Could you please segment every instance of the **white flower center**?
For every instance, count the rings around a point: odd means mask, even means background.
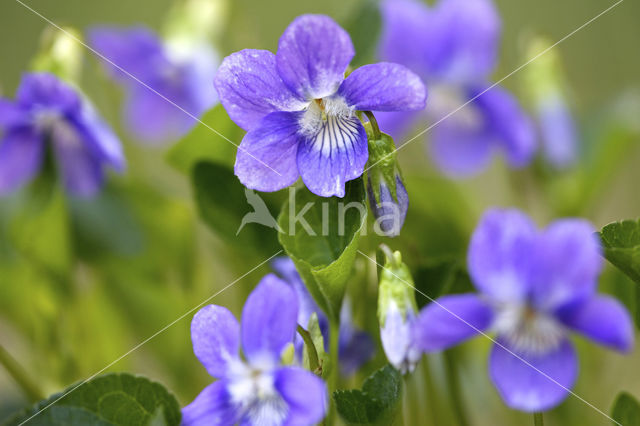
[[[33,120],[34,125],[41,133],[50,135],[52,139],[57,145],[72,148],[77,148],[82,146],[82,141],[77,131],[58,111],[50,109],[43,109],[34,113]]]
[[[287,417],[289,407],[275,387],[275,377],[270,369],[256,368],[248,365],[241,361],[231,363],[230,367],[228,391],[232,402],[239,407],[244,417],[250,419],[251,424],[258,425],[272,426],[281,425]]]
[[[50,109],[42,109],[34,113],[33,120],[35,127],[39,130],[43,132],[47,132],[52,130],[56,124],[60,122],[62,117],[58,111]]]
[[[338,96],[331,96],[320,99],[316,99],[310,102],[300,121],[300,126],[304,134],[308,136],[313,136],[319,133],[327,123],[336,122],[341,122],[354,118],[354,108],[348,106],[344,99]]]
[[[464,95],[459,88],[455,88],[451,86],[443,84],[430,85],[430,89],[429,101],[426,111],[432,121],[436,122],[447,117],[447,120],[455,120],[457,126],[464,128],[475,129],[481,126],[483,121],[481,114],[473,104],[468,105],[464,104],[469,101]]]
[[[497,314],[493,324],[494,331],[501,337],[507,339],[510,344],[517,351],[532,354],[544,354],[558,347],[565,335],[565,331],[562,325],[556,321],[553,317],[546,313],[534,309],[524,304],[512,304],[503,304],[497,308]]]

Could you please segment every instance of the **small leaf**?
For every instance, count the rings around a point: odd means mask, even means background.
[[[123,373],[117,374],[113,373],[97,377],[73,390],[76,385],[72,386],[60,394],[56,394],[9,420],[5,426],[18,425],[32,417],[29,421],[30,426],[44,425],[65,426],[85,425],[94,426],[129,426],[140,425],[171,426],[180,424],[181,416],[180,408],[175,398],[161,385],[145,378]],[[67,392],[70,392],[58,401],[55,401]]]
[[[625,304],[632,310],[635,311],[634,318],[636,326],[640,330],[640,221],[627,220],[606,225],[599,234],[604,248],[604,257],[637,284],[633,289],[633,299],[624,300]]]
[[[279,248],[276,235],[277,222],[271,212],[277,211],[276,203],[272,201],[275,196],[255,192],[244,187],[233,173],[229,167],[211,162],[200,162],[194,168],[192,174],[192,181],[195,199],[200,216],[213,231],[233,247],[250,252],[274,254]],[[249,220],[252,214],[256,219]]]
[[[307,330],[310,336],[316,353],[318,358],[319,368],[318,366],[319,371],[314,371],[310,362],[308,353],[309,349],[305,342],[305,349],[303,352],[303,366],[307,369],[320,374],[321,377],[328,378],[329,374],[329,356],[325,351],[324,338],[319,323],[317,313],[314,312],[311,316],[308,323]]]
[[[305,188],[297,189],[284,205],[278,219],[278,224],[280,229],[279,240],[288,255],[294,262],[309,291],[321,308],[332,318],[338,319],[344,293],[355,259],[360,233],[366,223],[367,210],[364,187],[362,178],[346,183],[346,196],[341,199],[336,197],[326,198],[316,196]]]
[[[604,254],[607,260],[617,267],[637,283],[640,284],[640,221],[628,220],[609,224],[604,227],[600,234],[604,249]]]
[[[208,161],[233,166],[236,150],[244,135],[244,131],[237,126],[228,116],[224,108],[220,104],[204,113],[200,120],[205,124],[199,123],[169,150],[166,157],[168,162],[179,171],[188,175],[197,162]]]
[[[383,424],[390,423],[390,419],[393,415],[401,396],[402,390],[402,377],[398,371],[391,366],[387,365],[373,374],[364,382],[362,390],[338,390],[333,393],[333,397],[336,404],[337,410],[344,420],[351,424]]]
[[[631,395],[625,392],[618,393],[618,395],[614,403],[612,414],[613,419],[619,424],[626,426],[640,426],[640,403]]]

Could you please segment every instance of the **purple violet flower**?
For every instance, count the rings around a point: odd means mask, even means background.
[[[361,366],[370,360],[375,352],[375,344],[372,338],[367,332],[360,330],[354,326],[351,316],[351,307],[349,301],[345,299],[340,313],[339,346],[339,356],[341,373],[345,376],[350,376],[359,370]],[[298,322],[303,328],[307,328],[311,317],[314,312],[318,317],[318,322],[324,338],[325,346],[324,350],[328,352],[329,332],[329,322],[325,314],[316,304],[297,271],[292,260],[287,257],[278,257],[272,263],[272,267],[280,277],[288,283],[295,291],[299,305]],[[296,349],[296,354],[301,360],[303,347],[303,340],[297,335],[294,342]]]
[[[88,100],[84,98],[74,89],[52,74],[44,73],[30,73],[24,75],[17,91],[15,102],[0,97],[0,196],[16,190],[34,178],[43,165],[49,148],[68,193],[81,197],[94,196],[102,186],[104,178],[104,167],[109,166],[121,172],[124,168],[125,162],[120,142],[110,129],[101,119]]]
[[[354,48],[348,34],[329,17],[320,15],[304,15],[295,19],[281,36],[276,54],[263,50],[246,49],[225,58],[215,78],[215,85],[223,105],[236,124],[248,131],[241,144],[236,158],[235,173],[246,187],[261,191],[276,191],[291,185],[300,177],[310,191],[320,196],[345,196],[345,182],[361,176],[368,158],[367,137],[363,126],[355,112],[364,110],[381,111],[411,111],[424,109],[427,91],[418,77],[402,65],[390,63],[382,63],[364,66],[355,70],[345,79],[345,72],[354,54]]]
[[[210,47],[203,43],[173,45],[168,43],[164,43],[153,33],[144,27],[122,28],[100,27],[90,31],[89,37],[91,46],[112,63],[105,61],[104,64],[113,78],[119,82],[126,90],[126,103],[123,115],[128,130],[139,140],[150,143],[161,143],[177,139],[192,127],[196,121],[190,115],[198,117],[217,102],[217,95],[211,84],[218,62],[217,56]],[[132,75],[135,79],[121,71],[118,67]]]
[[[211,375],[219,380],[204,389],[194,401],[183,409],[183,425],[228,425],[238,423],[244,425],[311,425],[320,422],[325,416],[328,405],[326,384],[312,373],[299,367],[281,365],[281,354],[292,341],[296,332],[298,310],[298,301],[292,288],[274,275],[270,274],[264,277],[249,296],[243,309],[241,326],[226,307],[207,305],[194,316],[191,327],[193,345],[196,356]],[[244,359],[238,354],[242,342]]]
[[[596,294],[597,278],[602,265],[601,250],[591,225],[581,219],[561,219],[539,232],[527,216],[515,210],[492,210],[486,213],[473,235],[468,253],[468,268],[473,282],[481,294],[445,295],[422,310],[414,328],[416,342],[424,352],[445,350],[480,333],[495,331],[497,344],[493,346],[489,360],[490,377],[507,405],[523,411],[545,411],[559,404],[569,393],[577,377],[578,361],[569,336],[570,332],[577,332],[604,346],[623,352],[629,352],[633,345],[633,329],[628,313],[616,299]]]
[[[434,126],[429,132],[430,141],[429,149],[434,162],[442,172],[453,177],[462,177],[476,174],[487,167],[495,151],[502,151],[511,167],[523,167],[532,160],[536,147],[534,126],[513,95],[499,86],[491,88],[488,79],[495,65],[501,26],[499,16],[490,0],[440,0],[437,5],[430,7],[417,0],[384,0],[381,7],[383,18],[383,30],[378,55],[383,59],[403,64],[421,76],[430,88],[430,102],[424,113],[401,114],[393,113],[378,114],[378,118],[381,128],[395,138],[403,136],[420,121],[426,119]]]

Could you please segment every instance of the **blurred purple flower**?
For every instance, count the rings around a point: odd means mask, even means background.
[[[352,323],[350,303],[346,298],[341,310],[339,336],[339,356],[341,373],[346,376],[353,375],[365,363],[373,357],[375,350],[375,343],[369,334],[356,328]],[[325,314],[316,304],[297,271],[292,260],[287,257],[279,257],[272,262],[272,267],[280,277],[286,281],[295,291],[299,305],[298,322],[302,327],[307,328],[312,314],[316,313],[324,339],[325,346],[324,350],[328,352],[329,332],[329,322]],[[297,356],[301,359],[303,347],[303,340],[296,335],[295,342]]]
[[[282,352],[293,340],[296,330],[298,310],[298,301],[292,288],[273,274],[264,277],[247,299],[242,315],[242,327],[229,310],[220,306],[210,305],[200,310],[193,318],[191,329],[194,351],[197,357],[210,374],[218,380],[204,389],[196,399],[182,410],[182,425],[228,425],[238,423],[244,425],[310,425],[318,423],[324,418],[328,406],[326,385],[320,378],[308,371],[295,366],[283,366],[280,361]],[[240,342],[243,350],[244,360],[239,356]]]
[[[602,265],[601,250],[591,225],[580,219],[560,219],[540,232],[526,215],[514,210],[494,210],[487,212],[473,235],[468,254],[469,273],[480,295],[470,294],[444,296],[422,310],[414,328],[416,342],[423,351],[431,352],[446,349],[482,332],[494,331],[498,337],[490,355],[489,372],[492,380],[507,405],[523,411],[544,411],[557,405],[567,396],[577,377],[578,363],[569,335],[571,331],[577,332],[605,346],[624,352],[631,350],[633,343],[633,328],[628,314],[619,302],[611,297],[596,295],[597,278]]]
[[[530,119],[513,96],[503,88],[496,86],[485,92],[491,85],[487,82],[496,62],[501,23],[491,0],[440,0],[436,6],[430,7],[417,0],[384,0],[382,4],[383,28],[378,54],[382,59],[397,62],[410,68],[425,80],[430,89],[430,102],[424,114],[407,114],[387,113],[378,115],[381,129],[395,138],[403,137],[420,119],[426,119],[434,125],[430,133],[430,152],[438,168],[451,177],[462,177],[476,174],[487,166],[496,150],[502,150],[510,167],[521,167],[530,163],[536,148],[534,128]]]
[[[104,167],[109,166],[119,171],[124,170],[125,162],[120,142],[98,115],[88,100],[81,97],[76,90],[50,73],[30,73],[24,75],[17,91],[15,102],[0,97],[0,194],[4,195],[19,188],[34,178],[43,165],[49,149],[54,159],[65,186],[70,194],[81,197],[88,197],[96,194],[102,186],[104,178]]]
[[[198,117],[217,102],[217,95],[212,85],[212,81],[218,63],[216,55],[205,43],[183,44],[174,47],[161,41],[154,33],[144,27],[124,28],[99,27],[91,30],[89,36],[91,46],[109,60],[103,62],[113,78],[125,88],[127,97],[124,112],[124,120],[129,131],[139,140],[150,143],[160,143],[178,139],[197,122],[190,115]]]
[[[390,63],[367,65],[355,70],[345,79],[344,74],[354,54],[354,49],[348,34],[329,17],[320,15],[303,15],[293,21],[280,38],[277,55],[265,50],[243,50],[225,58],[215,78],[215,85],[222,103],[231,117],[239,126],[248,131],[241,144],[236,158],[235,173],[246,187],[261,191],[275,191],[293,184],[300,176],[310,191],[320,196],[345,196],[345,182],[361,176],[368,158],[367,137],[363,126],[354,112],[363,110],[384,111],[410,111],[424,109],[427,91],[418,77],[403,66]]]
[[[547,161],[554,167],[558,169],[564,169],[574,164],[577,159],[578,149],[578,141],[577,132],[574,120],[565,100],[560,93],[552,92],[540,99],[537,106],[537,116],[540,129],[543,154]]]

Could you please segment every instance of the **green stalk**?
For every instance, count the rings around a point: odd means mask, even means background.
[[[468,424],[466,417],[463,400],[461,392],[459,377],[454,355],[450,350],[444,353],[445,371],[449,390],[449,394],[453,408],[454,415],[459,426],[467,426]]]
[[[30,401],[35,402],[42,400],[44,397],[38,386],[30,379],[27,373],[2,345],[0,345],[0,363],[4,366],[6,370],[15,381]]]
[[[330,364],[329,389],[330,399],[332,396],[334,391],[337,390],[339,379],[339,320],[331,319],[330,322]],[[333,399],[330,404],[329,419],[329,424],[336,424],[336,408]]]
[[[405,425],[409,425],[413,424],[412,411],[413,406],[412,399],[410,393],[411,384],[409,375],[405,375],[403,378],[402,401],[402,408],[401,412],[402,418],[400,424]]]
[[[433,379],[431,372],[431,367],[429,363],[429,358],[426,356],[424,356],[421,365],[423,376],[423,382],[426,384],[427,400],[429,404],[429,414],[434,424],[440,424],[439,419],[438,404],[437,397],[437,390],[435,385]]]
[[[372,128],[374,138],[377,140],[381,138],[381,132],[378,125],[377,121],[374,115],[371,111],[364,111],[364,113],[367,117],[368,118]]]
[[[544,424],[543,417],[543,413],[541,412],[535,412],[533,413],[534,421],[534,426],[543,426]]]

